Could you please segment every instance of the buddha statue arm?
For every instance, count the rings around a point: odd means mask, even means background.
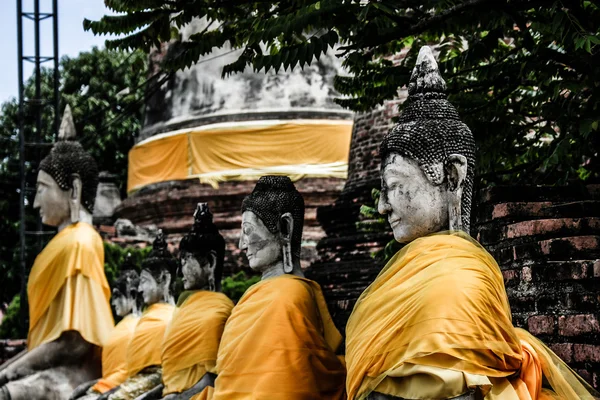
[[[135,398],[135,400],[157,400],[162,398],[162,393],[164,388],[164,384],[160,384],[147,392]]]
[[[162,400],[186,400],[197,394],[202,392],[207,386],[213,386],[217,375],[207,372],[196,384],[189,389],[183,392],[179,393],[175,393],[165,396]]]
[[[98,378],[94,380],[88,381],[83,383],[76,387],[72,393],[69,398],[69,400],[74,400],[85,395],[89,388],[96,384],[98,382]]]
[[[32,374],[37,371],[43,370],[60,365],[75,364],[83,360],[91,352],[93,345],[85,341],[78,331],[68,331],[63,333],[58,339],[48,343],[43,344],[31,350],[24,356],[12,364],[0,373],[0,385],[3,385],[9,381],[13,381]]]

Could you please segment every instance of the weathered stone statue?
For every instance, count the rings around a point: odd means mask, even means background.
[[[163,233],[159,231],[151,252],[142,264],[142,271],[140,275],[139,291],[142,296],[145,309],[136,325],[134,333],[127,349],[127,379],[118,387],[102,395],[99,399],[122,400],[131,400],[161,384],[162,371],[161,364],[161,347],[166,328],[172,316],[174,308],[171,304],[172,298],[170,291],[171,273],[176,270],[176,261],[169,251]]]
[[[548,398],[542,386],[542,373],[557,393],[565,399],[592,398],[589,391],[560,361],[552,352],[525,331],[513,327],[507,297],[499,267],[490,255],[468,234],[475,159],[475,144],[470,130],[461,122],[455,109],[446,99],[446,87],[430,49],[422,47],[410,81],[408,102],[397,124],[384,139],[380,149],[382,186],[378,207],[380,213],[387,216],[396,241],[408,244],[391,259],[376,279],[359,298],[348,322],[346,339],[347,389],[349,399],[529,399]]]
[[[343,398],[345,369],[335,352],[341,342],[341,336],[333,324],[318,284],[303,277],[299,264],[304,216],[304,200],[289,178],[280,176],[264,176],[259,179],[253,192],[242,203],[242,231],[239,246],[246,254],[251,268],[262,274],[262,280],[247,290],[234,309],[226,324],[218,354],[216,378],[213,399],[339,399]]]
[[[109,303],[110,291],[104,272],[104,252],[101,238],[91,225],[94,200],[98,178],[97,166],[93,159],[74,138],[75,129],[70,110],[67,105],[60,129],[58,142],[54,145],[48,156],[40,162],[34,207],[39,209],[43,224],[59,228],[58,232],[37,257],[30,274],[28,282],[29,316],[28,352],[0,371],[0,399],[67,399],[75,387],[82,383],[101,376],[100,352],[114,325]]]
[[[70,399],[92,400],[122,384],[128,377],[127,362],[127,349],[139,320],[138,296],[139,276],[131,259],[132,255],[128,254],[126,261],[121,267],[121,272],[114,285],[111,301],[117,315],[123,319],[115,326],[108,340],[105,344],[102,351],[102,378],[85,383],[77,387],[71,395]]]

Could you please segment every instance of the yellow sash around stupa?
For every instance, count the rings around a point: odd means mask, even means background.
[[[114,328],[102,351],[102,378],[92,388],[100,393],[104,393],[122,384],[128,378],[127,361],[127,350],[140,317],[130,314],[123,318]]]
[[[463,233],[433,235],[418,239],[407,245],[392,258],[376,279],[359,298],[349,319],[346,334],[347,390],[349,399],[364,399],[373,390],[395,396],[407,398],[448,398],[461,394],[466,388],[479,387],[488,394],[486,399],[501,399],[522,400],[552,398],[550,392],[542,389],[542,372],[561,399],[592,399],[588,386],[545,346],[524,330],[513,328],[511,314],[501,272],[493,257],[475,241]],[[437,387],[430,382],[439,382]]]
[[[207,372],[216,373],[216,367],[217,353],[224,327],[234,305],[225,294],[201,290],[191,294],[185,293],[187,297],[176,308],[166,331],[162,349],[163,382],[165,386],[163,395],[185,391],[197,383]]]
[[[110,296],[110,289],[104,273],[104,251],[101,237],[90,224],[80,222],[67,226],[54,237],[37,257],[31,271],[28,282],[28,292],[30,325],[28,337],[28,346],[30,350],[42,344],[58,339],[63,332],[72,330],[78,331],[87,342],[101,347],[109,337],[114,326],[114,322],[109,302]]]
[[[143,313],[137,325],[132,339],[127,350],[127,361],[128,377],[131,377],[147,367],[161,364],[161,350],[166,328],[171,319],[174,309],[172,305],[164,303],[155,303],[147,308]]]
[[[313,281],[289,275],[263,280],[249,288],[234,309],[226,324],[218,354],[217,367],[218,376],[215,383],[213,400],[231,400],[254,399],[285,400],[344,399],[345,368],[334,352],[341,342],[341,336],[335,327],[328,311],[319,285]]]

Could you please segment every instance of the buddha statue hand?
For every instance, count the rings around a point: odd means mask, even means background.
[[[4,384],[0,382],[0,400],[11,400],[10,392],[9,392],[7,387],[2,385],[4,385]]]

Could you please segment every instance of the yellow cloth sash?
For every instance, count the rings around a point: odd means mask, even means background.
[[[87,342],[102,347],[114,326],[114,322],[109,302],[110,296],[110,289],[104,273],[104,251],[101,237],[90,224],[79,222],[68,226],[56,234],[53,238],[37,257],[31,271],[28,282],[28,290],[30,325],[28,337],[28,346],[30,350],[42,344],[58,339],[63,332],[72,330],[78,331]]]
[[[161,364],[161,350],[166,328],[172,317],[174,308],[172,305],[164,303],[155,303],[147,308],[143,313],[135,329],[135,331],[127,350],[127,362],[128,377],[132,377],[146,367]]]
[[[486,384],[509,385],[505,390],[496,391],[491,398],[506,399],[510,398],[527,399],[541,398],[541,370],[546,375],[557,393],[577,393],[577,397],[565,395],[565,399],[592,399],[589,393],[577,376],[568,371],[568,367],[557,358],[553,359],[551,351],[526,332],[513,328],[509,305],[500,270],[492,256],[475,241],[463,233],[433,235],[418,239],[407,245],[392,258],[376,279],[363,293],[357,302],[348,322],[346,359],[348,372],[347,389],[349,399],[364,399],[372,390],[401,397],[403,393],[402,378],[407,376],[408,369],[418,366],[463,372],[468,386],[479,386],[485,389]],[[563,384],[561,379],[570,385]]]
[[[353,122],[349,120],[275,120],[271,121],[250,121],[209,125],[158,135],[136,144],[129,152],[128,182],[127,191],[131,192],[149,184],[170,180],[197,178],[216,187],[219,182],[235,180],[255,180],[265,174],[288,175],[295,180],[305,177],[328,177],[347,178],[348,156]]]
[[[207,372],[216,373],[216,365],[217,353],[224,327],[234,305],[232,301],[224,294],[207,291],[197,291],[185,299],[181,305],[175,308],[172,319],[167,328],[162,349],[163,382],[165,386],[163,396],[172,393],[185,391],[197,383]]]
[[[234,309],[226,324],[218,354],[217,367],[218,375],[215,384],[213,400],[268,399],[273,400],[344,399],[345,368],[334,352],[341,343],[341,336],[335,327],[328,311],[319,285],[313,281],[289,275],[263,280],[249,288]]]
[[[114,328],[109,339],[106,343],[102,351],[102,378],[92,388],[99,393],[104,393],[122,384],[128,378],[127,361],[127,350],[139,319],[140,318],[131,314],[123,318]]]

